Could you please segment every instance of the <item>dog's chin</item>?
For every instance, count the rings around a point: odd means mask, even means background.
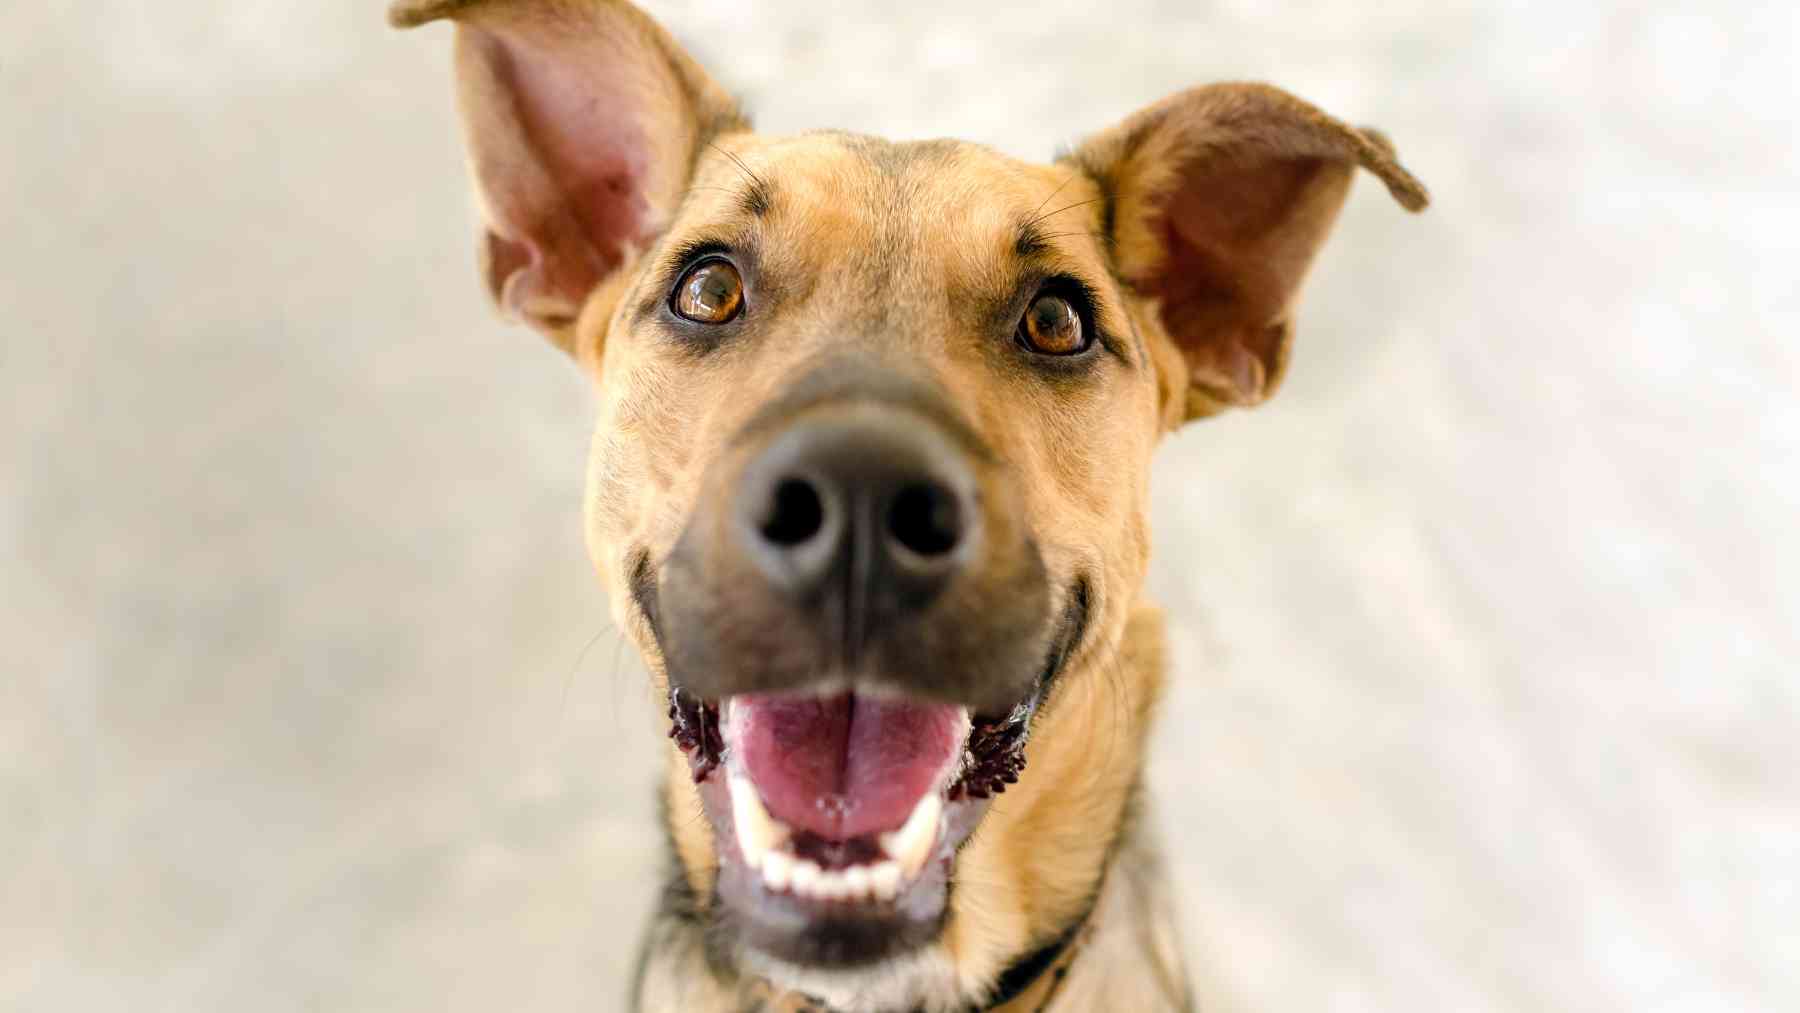
[[[712,908],[714,939],[730,945],[748,966],[785,970],[781,977],[828,982],[834,975],[864,983],[922,959],[946,921],[957,853],[989,810],[991,798],[1017,779],[1024,763],[1023,742],[1041,693],[1035,692],[1001,718],[977,716],[958,705],[861,690],[798,694],[748,694],[704,702],[677,688],[670,696],[675,738],[687,754],[716,843],[718,871]]]

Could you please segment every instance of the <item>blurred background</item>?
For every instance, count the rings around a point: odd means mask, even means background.
[[[1272,405],[1185,430],[1159,454],[1151,594],[1168,606],[1177,679],[1154,746],[1153,780],[1204,1010],[1774,1011],[1800,1009],[1800,343],[1800,149],[1794,123],[1800,19],[1793,4],[1471,4],[1439,0],[978,5],[670,0],[648,5],[775,132],[834,125],[906,138],[957,135],[1037,158],[1169,92],[1207,79],[1264,78],[1390,134],[1437,199],[1427,216],[1406,217],[1365,177],[1313,276],[1290,380]],[[661,870],[651,782],[660,731],[639,664],[613,631],[582,545],[579,514],[591,402],[577,370],[532,333],[496,322],[475,280],[472,211],[451,104],[447,29],[391,34],[376,0],[95,0],[75,6],[23,2],[0,11],[0,465],[0,1008],[25,1011],[614,1010]]]

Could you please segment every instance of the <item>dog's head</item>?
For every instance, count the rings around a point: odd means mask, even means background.
[[[400,24],[454,17],[461,104],[487,227],[481,244],[486,283],[503,309],[541,329],[592,373],[602,402],[589,466],[588,531],[593,558],[671,707],[668,819],[686,882],[720,963],[825,993],[927,1001],[978,996],[1012,960],[1068,930],[1089,905],[1135,780],[1160,672],[1138,594],[1147,559],[1146,478],[1157,438],[1183,421],[1267,398],[1288,362],[1291,301],[1360,164],[1415,210],[1426,198],[1377,134],[1357,131],[1270,87],[1231,84],[1187,91],[1144,110],[1050,165],[1027,164],[970,143],[896,143],[840,132],[771,139],[751,133],[733,101],[653,22],[629,4],[596,0],[407,0],[393,11]]]

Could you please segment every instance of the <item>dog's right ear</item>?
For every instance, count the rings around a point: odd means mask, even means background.
[[[489,291],[504,313],[525,319],[566,350],[573,351],[574,325],[590,295],[664,229],[685,188],[699,148],[718,134],[747,128],[733,101],[652,18],[623,0],[397,0],[388,11],[391,23],[403,29],[446,18],[456,21],[455,65],[469,159],[485,218],[480,261]]]
[[[1398,163],[1391,144],[1376,131],[1351,127],[1287,93],[1265,85],[1236,83],[1190,89],[1150,106],[1084,143],[1068,157],[1107,194],[1107,238],[1120,276],[1133,290],[1156,301],[1163,347],[1175,353],[1164,378],[1165,414],[1170,424],[1264,401],[1279,384],[1289,359],[1294,301],[1315,255],[1331,231],[1358,166],[1378,176],[1398,203],[1410,211],[1422,211],[1430,199],[1423,185]]]

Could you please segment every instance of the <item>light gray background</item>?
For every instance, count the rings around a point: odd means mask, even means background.
[[[1800,1007],[1800,545],[1792,529],[1800,491],[1795,6],[1512,4],[1116,0],[1101,7],[680,0],[652,6],[775,131],[835,125],[906,137],[961,135],[1036,157],[1176,88],[1212,78],[1266,78],[1389,133],[1438,198],[1428,216],[1408,218],[1365,179],[1310,286],[1292,380],[1273,405],[1183,432],[1160,454],[1151,592],[1169,606],[1178,678],[1154,747],[1154,782],[1206,1010],[1792,1010]],[[37,1011],[612,1010],[659,872],[650,794],[654,731],[640,670],[610,630],[578,533],[589,402],[577,372],[533,336],[493,321],[474,281],[471,216],[450,104],[446,31],[390,35],[375,1],[19,0],[0,11],[0,464],[0,1008]]]

